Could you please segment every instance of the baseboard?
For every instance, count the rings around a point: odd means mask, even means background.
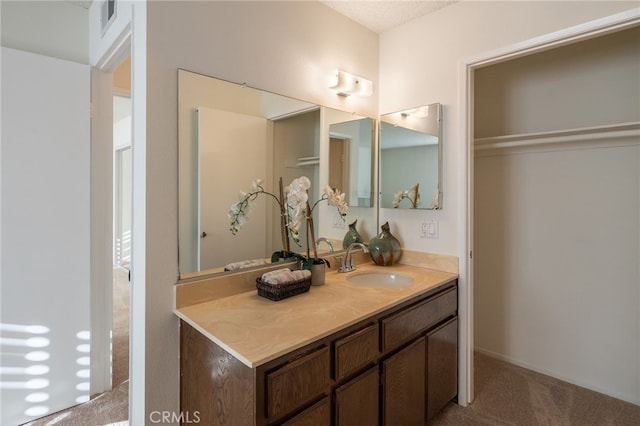
[[[565,382],[577,386],[617,399],[636,405],[640,405],[640,399],[635,398],[631,395],[622,394],[605,389],[570,378],[549,370],[500,354],[490,350],[475,346],[474,351],[492,358],[545,375]]]

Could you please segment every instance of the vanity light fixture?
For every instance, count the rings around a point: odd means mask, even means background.
[[[427,105],[428,106],[424,106],[416,108],[415,108],[401,112],[402,117],[410,117],[408,116],[419,118],[425,118],[429,116],[429,106]]]
[[[361,97],[371,96],[373,92],[373,82],[361,77],[350,74],[340,70],[334,72],[329,88],[337,92],[338,95],[346,97],[351,95],[356,96],[363,96]]]

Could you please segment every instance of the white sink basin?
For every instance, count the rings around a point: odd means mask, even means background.
[[[387,289],[405,287],[413,282],[413,278],[402,274],[383,272],[364,272],[362,273],[356,273],[347,277],[347,281],[352,284],[365,287],[374,288],[380,288]]]

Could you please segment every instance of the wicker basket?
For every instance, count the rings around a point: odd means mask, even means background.
[[[308,292],[311,285],[311,277],[304,279],[284,284],[265,284],[260,277],[256,279],[256,284],[258,295],[265,298],[275,301],[277,301],[288,298],[295,295]]]

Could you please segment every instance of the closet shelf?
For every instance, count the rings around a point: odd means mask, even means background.
[[[304,157],[298,158],[295,163],[286,159],[285,163],[285,167],[290,168],[312,167],[320,164],[320,156],[313,156],[311,157]]]
[[[476,153],[488,152],[494,150],[501,150],[519,148],[529,148],[539,146],[550,148],[554,146],[560,146],[565,147],[573,145],[577,146],[586,144],[607,146],[616,145],[636,145],[640,136],[640,121],[624,123],[547,132],[532,133],[479,138],[474,139],[474,149]]]

